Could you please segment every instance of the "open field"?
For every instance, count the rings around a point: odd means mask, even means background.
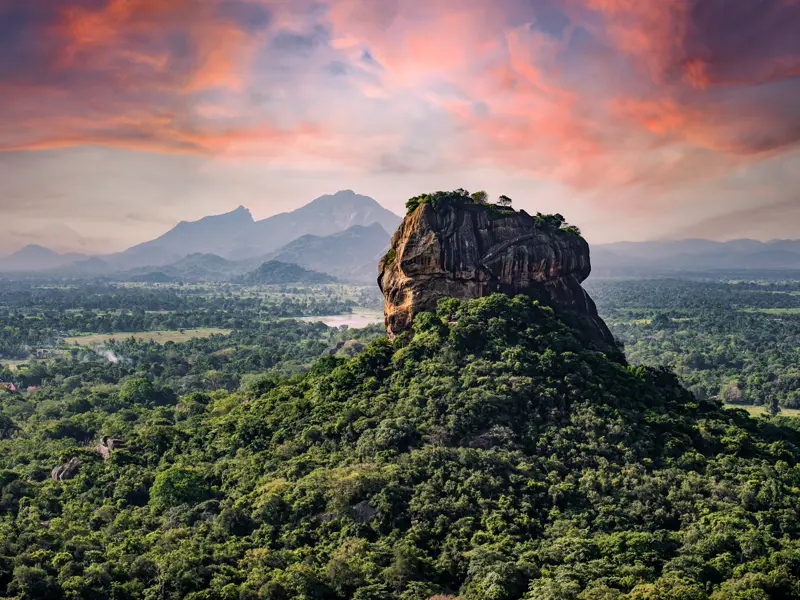
[[[15,371],[19,365],[25,364],[29,361],[25,360],[6,360],[0,359],[0,365],[7,366],[11,371]]]
[[[130,333],[95,334],[65,338],[65,343],[71,345],[75,343],[82,346],[97,346],[102,345],[111,340],[122,341],[132,337],[137,340],[141,340],[145,341],[152,340],[159,343],[173,342],[178,343],[185,342],[191,339],[198,338],[205,338],[217,334],[228,335],[230,330],[214,328],[203,328],[201,329],[188,329],[181,331],[154,331]]]
[[[747,411],[752,417],[756,417],[765,413],[765,406],[759,406],[743,404],[726,404],[725,407],[731,409],[742,409]],[[779,413],[781,416],[800,417],[800,409],[782,408],[781,412]]]

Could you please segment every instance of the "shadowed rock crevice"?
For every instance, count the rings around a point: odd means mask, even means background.
[[[385,297],[385,321],[388,333],[393,336],[410,328],[415,314],[435,309],[440,298],[447,297],[466,299],[501,293],[509,295],[524,294],[552,307],[580,331],[588,344],[600,350],[618,353],[618,347],[612,335],[598,314],[594,303],[581,285],[591,272],[589,245],[581,236],[572,231],[544,226],[540,220],[522,211],[500,210],[491,205],[451,202],[436,204],[424,202],[408,214],[393,237],[391,249],[380,262],[378,283]]]

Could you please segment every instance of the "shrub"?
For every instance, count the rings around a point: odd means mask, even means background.
[[[396,252],[395,248],[390,248],[384,257],[383,262],[384,260],[384,266],[388,268],[395,262],[396,258]]]

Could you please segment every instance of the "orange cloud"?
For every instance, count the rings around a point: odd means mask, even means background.
[[[221,18],[215,11],[219,3],[199,0],[110,0],[106,6],[96,9],[81,7],[70,7],[64,10],[60,26],[61,32],[67,41],[62,57],[62,66],[81,68],[114,68],[122,58],[150,66],[153,70],[177,80],[172,85],[182,85],[187,92],[213,88],[240,90],[257,42],[257,37],[250,34],[229,20]],[[187,35],[194,50],[194,63],[183,69],[171,64],[169,52],[165,51],[170,33]],[[140,81],[144,86],[148,81]]]
[[[232,124],[229,119],[220,120],[220,113],[214,112],[214,107],[207,108],[214,114],[205,114],[199,119],[192,118],[183,113],[149,107],[123,106],[119,112],[87,115],[45,114],[48,109],[34,109],[28,117],[17,122],[14,127],[5,126],[0,132],[0,152],[45,150],[84,145],[99,145],[159,153],[238,156],[256,154],[264,156],[276,154],[325,134],[320,126],[302,122],[293,126],[277,127],[267,123]],[[7,85],[0,90],[18,97]]]
[[[214,154],[246,141],[253,147],[255,137],[262,136],[265,147],[272,143],[286,144],[292,134],[307,135],[311,127],[300,119],[275,128],[267,115],[234,114],[228,105],[247,92],[254,56],[266,37],[271,1],[229,0],[109,0],[101,5],[88,6],[67,0],[54,0],[52,19],[38,23],[35,33],[52,42],[42,54],[33,43],[16,51],[30,60],[1,86],[7,109],[0,119],[0,150],[30,150],[88,144],[98,144],[150,151]],[[232,118],[231,129],[221,130],[218,121],[223,113]],[[207,92],[216,96],[206,99]]]

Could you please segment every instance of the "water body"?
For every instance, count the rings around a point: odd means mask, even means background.
[[[304,317],[297,320],[309,322],[321,322],[330,327],[338,327],[345,325],[351,328],[362,328],[373,324],[385,322],[383,312],[366,310],[356,310],[351,313],[338,315]]]

